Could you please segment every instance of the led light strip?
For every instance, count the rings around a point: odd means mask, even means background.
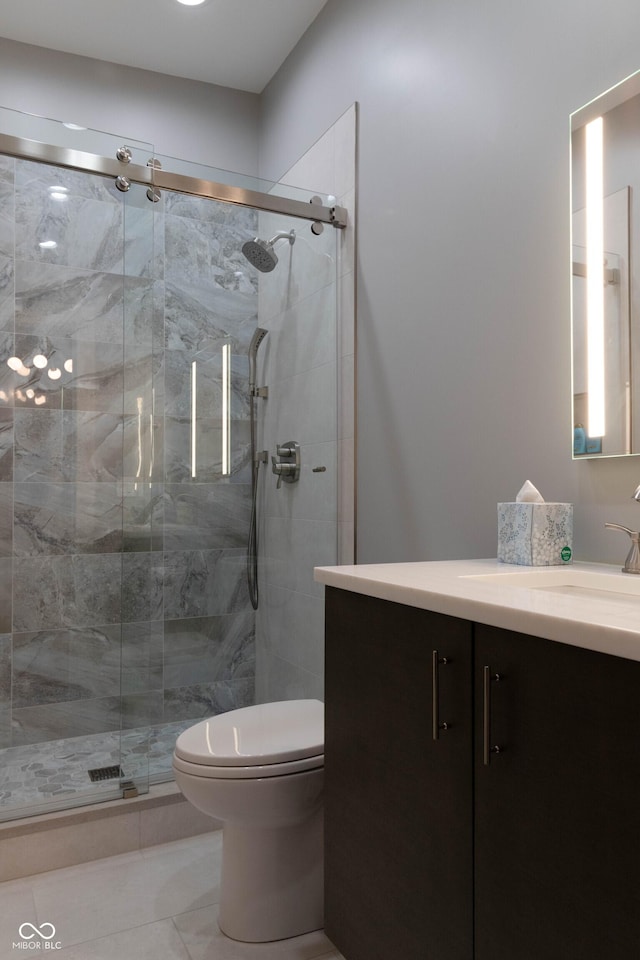
[[[222,476],[230,476],[230,370],[231,348],[230,344],[224,344],[222,347],[222,445],[221,453],[222,465]]]
[[[603,189],[603,119],[599,117],[586,125],[586,218],[587,272],[587,355],[588,411],[587,432],[589,437],[602,437],[605,433],[605,374],[604,351],[604,236]]]

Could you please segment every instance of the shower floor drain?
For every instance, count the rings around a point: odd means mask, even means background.
[[[122,768],[118,765],[112,765],[88,770],[89,777],[92,782],[96,782],[111,779],[119,778],[123,776]]]

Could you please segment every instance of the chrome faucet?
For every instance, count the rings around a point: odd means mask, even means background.
[[[631,547],[625,561],[622,572],[633,574],[640,574],[640,533],[632,530],[620,524],[606,522],[605,528],[620,530],[628,534],[631,540]],[[631,497],[640,503],[640,484]]]
[[[631,546],[623,567],[622,572],[633,574],[640,574],[640,532],[633,531],[625,526],[619,524],[606,522],[605,528],[620,530],[628,534],[632,542]]]
[[[631,540],[631,547],[625,561],[622,572],[633,574],[640,574],[640,532],[634,531],[620,524],[606,522],[605,528],[620,530],[628,534]],[[631,497],[640,503],[640,484]]]

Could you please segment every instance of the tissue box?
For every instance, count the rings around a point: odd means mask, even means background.
[[[556,565],[570,562],[572,557],[573,505],[569,503],[559,503],[510,502],[498,504],[498,560],[507,563],[534,566]]]

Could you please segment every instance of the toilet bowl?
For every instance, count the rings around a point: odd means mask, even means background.
[[[297,936],[323,927],[323,837],[324,705],[318,700],[297,700],[262,704],[234,710],[197,723],[178,736],[173,757],[175,780],[186,799],[204,813],[223,822],[223,855],[218,922],[223,934],[243,942],[264,942]]]

